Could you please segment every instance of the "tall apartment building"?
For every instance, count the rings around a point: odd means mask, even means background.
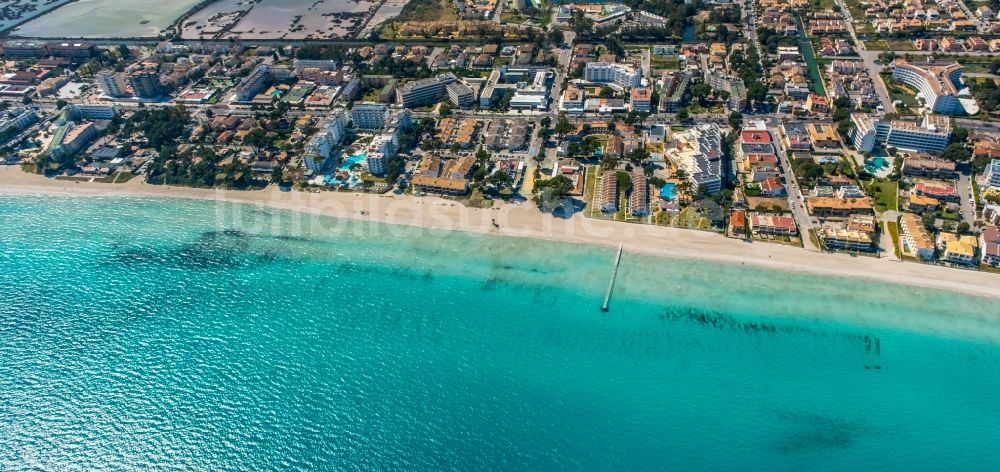
[[[339,144],[343,142],[347,134],[347,116],[344,110],[335,110],[330,115],[327,124],[327,129],[330,133],[334,144]]]
[[[651,101],[652,97],[652,89],[648,87],[641,88],[633,88],[631,91],[631,100],[632,110],[638,112],[650,112],[652,105]]]
[[[710,194],[718,193],[727,179],[724,170],[724,162],[725,156],[722,150],[722,138],[721,131],[717,124],[711,123],[703,123],[690,130],[675,135],[678,143],[677,149],[668,150],[668,155],[678,167],[684,170],[687,177],[695,189],[702,190]]]
[[[270,73],[268,65],[260,65],[251,72],[238,86],[236,94],[236,100],[242,102],[249,102],[264,88],[270,78]]]
[[[356,104],[351,110],[351,118],[354,124],[355,128],[368,130],[384,128],[389,117],[389,113],[388,106],[383,103],[363,102],[365,103]]]
[[[433,104],[437,102],[445,95],[447,85],[458,82],[458,78],[453,73],[447,73],[435,77],[408,82],[399,86],[397,90],[398,101],[405,107],[409,108]]]
[[[313,172],[318,172],[328,165],[331,159],[331,151],[334,143],[332,134],[327,130],[316,132],[306,145],[303,151],[303,166]]]
[[[4,111],[0,111],[0,137],[9,132],[13,133],[11,130],[19,131],[25,129],[37,121],[38,116],[34,109],[27,107],[15,108]]]
[[[95,44],[90,42],[78,42],[56,42],[47,44],[46,49],[49,55],[56,57],[77,58],[88,58],[97,55],[97,49]]]
[[[41,57],[46,55],[47,51],[45,43],[29,40],[11,40],[2,43],[3,55],[10,58],[28,58]]]
[[[126,82],[126,75],[123,73],[115,73],[111,71],[102,71],[97,74],[97,82],[103,93],[110,97],[122,97],[127,95]]]
[[[613,83],[623,87],[639,87],[641,84],[641,70],[629,64],[623,64],[603,62],[589,62],[585,64],[584,73],[584,77],[586,81],[597,83]]]
[[[386,161],[396,153],[397,147],[396,135],[393,133],[385,133],[376,136],[369,145],[366,155],[366,160],[370,172],[374,175],[384,175],[386,170]]]
[[[851,119],[854,126],[849,134],[850,141],[859,152],[871,152],[876,146],[892,146],[900,149],[932,153],[942,153],[949,143],[952,131],[950,123],[947,117],[938,115],[927,115],[921,122],[901,120],[883,121],[863,113],[852,113]]]
[[[972,114],[978,112],[978,107],[970,104],[972,109],[966,109],[966,105],[959,98],[959,91],[962,86],[961,77],[963,68],[960,63],[939,61],[927,62],[910,62],[904,59],[896,59],[892,77],[918,89],[926,101],[926,106],[931,112],[951,115],[968,113]],[[966,98],[967,103],[973,99]]]
[[[81,124],[77,124],[73,122],[67,122],[58,129],[49,146],[48,151],[53,157],[60,157],[75,154],[85,147],[84,146],[97,137],[98,133],[97,127],[91,122]]]
[[[986,183],[988,187],[1000,189],[1000,159],[992,159],[990,163],[986,168],[984,172]]]
[[[463,108],[470,108],[475,102],[475,95],[472,89],[460,82],[448,84],[446,88],[449,98],[454,105]]]
[[[149,71],[140,71],[130,75],[128,79],[136,96],[143,98],[155,98],[161,94],[160,77],[160,73]]]
[[[729,92],[730,96],[727,102],[727,106],[730,110],[739,111],[743,110],[746,106],[747,102],[747,94],[745,84],[741,78],[733,76],[714,70],[710,70],[705,73],[704,80],[713,90]]]

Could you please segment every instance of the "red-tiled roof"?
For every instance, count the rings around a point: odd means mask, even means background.
[[[743,131],[741,134],[741,138],[743,143],[754,144],[764,144],[771,143],[771,136],[769,132],[765,131]]]

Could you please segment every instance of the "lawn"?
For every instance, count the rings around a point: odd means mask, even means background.
[[[864,19],[866,16],[865,9],[858,0],[846,0],[845,3],[854,19]]]
[[[894,222],[885,222],[886,233],[892,238],[892,240],[897,258],[902,258],[902,253],[901,246],[899,238],[899,230],[898,223]]]
[[[885,180],[873,180],[868,186],[868,191],[872,198],[876,211],[883,212],[897,209],[898,201],[898,182]]]
[[[676,55],[653,55],[650,59],[650,69],[661,69],[674,70],[679,69],[680,64]]]
[[[586,203],[590,203],[593,199],[593,195],[597,184],[597,176],[599,172],[599,168],[596,166],[588,166],[585,170],[586,174],[584,194],[583,198]]]
[[[871,40],[864,41],[865,49],[873,51],[884,51],[889,50],[889,47],[885,40],[881,39]]]
[[[889,49],[895,51],[912,51],[916,50],[914,45],[912,41],[907,39],[886,39],[885,42]]]
[[[450,21],[458,19],[454,4],[448,0],[412,0],[404,6],[399,16],[393,18],[393,21],[401,22],[408,21]]]

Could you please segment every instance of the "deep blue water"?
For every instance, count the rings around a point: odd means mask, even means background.
[[[0,470],[597,470],[997,470],[1000,466],[1000,310],[994,300],[928,290],[626,254],[610,313],[599,312],[613,255],[612,249],[358,223],[221,203],[176,200],[28,198],[0,196]]]

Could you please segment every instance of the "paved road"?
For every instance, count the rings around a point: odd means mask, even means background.
[[[978,34],[985,34],[984,26],[977,16],[969,9],[964,0],[958,0],[957,3],[967,16],[968,19],[975,22]]]
[[[962,220],[971,226],[974,225],[976,218],[976,212],[974,204],[972,202],[972,192],[971,175],[964,173],[960,173],[958,181],[956,183],[956,189],[960,202],[962,214]]]
[[[784,181],[788,195],[787,199],[793,216],[798,224],[804,248],[811,251],[820,252],[821,248],[817,247],[809,236],[809,230],[816,228],[806,208],[803,195],[786,154],[786,150],[780,136],[776,133],[772,133],[781,170],[781,175]],[[768,121],[769,128],[773,129],[776,123]]]
[[[849,33],[855,44],[855,49],[862,60],[873,82],[877,94],[886,113],[895,113],[896,109],[889,94],[880,74],[883,69],[882,65],[875,62],[882,51],[870,51],[866,50],[864,43],[857,38],[853,25],[853,19],[849,10],[843,0],[836,0],[836,3],[845,18]]]
[[[879,242],[879,246],[881,257],[884,257],[892,261],[900,261],[895,252],[895,243],[887,230],[882,233]],[[879,218],[883,222],[891,222],[898,223],[899,215],[897,211],[890,210],[882,213]]]

